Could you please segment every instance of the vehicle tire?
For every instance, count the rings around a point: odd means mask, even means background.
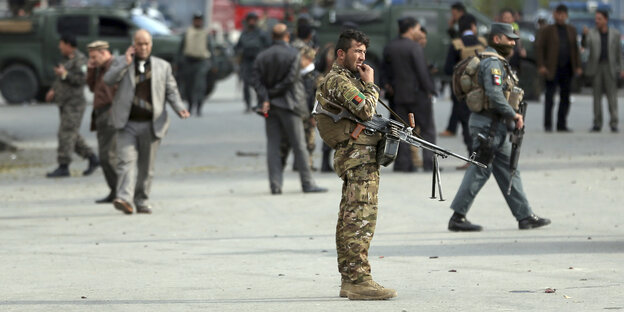
[[[35,97],[39,89],[39,83],[35,74],[30,67],[20,64],[15,64],[9,66],[2,71],[0,82],[0,91],[5,100],[10,104],[17,104],[29,101]]]

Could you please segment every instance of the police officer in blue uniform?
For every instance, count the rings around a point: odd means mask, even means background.
[[[489,168],[485,169],[472,165],[468,168],[451,206],[454,213],[449,222],[448,229],[452,231],[481,231],[483,227],[471,223],[465,218],[477,194],[489,178],[493,174],[513,215],[519,223],[519,229],[532,229],[550,224],[550,220],[536,216],[533,212],[523,190],[521,178],[518,172],[512,176],[510,169],[511,144],[507,137],[509,123],[518,128],[523,128],[523,117],[512,106],[508,100],[510,92],[517,84],[517,78],[510,68],[506,60],[515,46],[515,42],[519,37],[514,33],[511,25],[499,23],[492,23],[491,32],[488,38],[488,46],[485,52],[489,52],[490,57],[482,58],[479,68],[478,75],[479,86],[483,88],[483,110],[471,114],[469,121],[470,134],[472,138],[473,150],[478,152],[477,159],[487,164]],[[511,193],[507,194],[507,188],[512,181]]]

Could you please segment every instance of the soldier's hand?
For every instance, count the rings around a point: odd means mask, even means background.
[[[135,51],[134,46],[131,46],[126,50],[125,55],[126,62],[128,65],[132,63],[134,57]]]
[[[178,114],[180,118],[185,119],[190,117],[190,112],[188,110],[184,109],[185,110],[180,111]]]
[[[363,64],[357,68],[360,74],[361,79],[365,82],[374,82],[374,70],[370,66],[366,64]]]
[[[543,76],[547,76],[548,75],[548,71],[545,66],[540,66],[538,70],[539,74]]]
[[[53,89],[51,89],[46,93],[45,100],[47,102],[52,102],[54,98],[54,96],[55,94]]]
[[[514,118],[516,124],[516,128],[518,129],[522,129],[524,126],[523,118],[522,115],[518,114],[516,114],[516,116]]]

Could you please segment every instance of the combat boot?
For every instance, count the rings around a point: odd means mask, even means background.
[[[385,288],[372,280],[368,280],[358,283],[351,284],[351,285],[345,289],[347,294],[348,299],[353,300],[384,300],[396,297],[398,293],[393,289]]]
[[[87,176],[93,173],[100,165],[100,164],[99,160],[95,154],[91,154],[89,157],[89,162],[88,166],[83,173],[84,176]]]
[[[339,296],[343,298],[347,298],[348,296],[348,292],[353,284],[347,281],[342,280],[341,283],[341,287],[340,291]]]
[[[69,177],[70,175],[69,169],[67,164],[60,164],[58,168],[51,172],[47,173],[46,177],[50,178],[65,177]]]

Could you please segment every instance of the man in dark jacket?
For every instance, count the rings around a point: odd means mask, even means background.
[[[420,128],[422,138],[435,144],[436,136],[431,97],[436,94],[435,88],[428,71],[423,48],[416,40],[422,35],[419,24],[412,16],[398,20],[401,36],[389,43],[384,50],[384,64],[386,79],[391,85],[397,114],[404,120],[408,120],[408,113],[414,113],[416,126]],[[408,144],[401,143],[394,167],[394,171],[402,171],[406,172],[415,171],[411,158],[411,152]],[[433,170],[432,152],[423,149],[423,167],[425,171]]]
[[[261,112],[266,116],[267,156],[271,194],[282,194],[283,167],[280,155],[280,144],[282,135],[286,135],[295,155],[295,162],[300,175],[303,192],[324,192],[328,190],[316,186],[311,176],[308,154],[306,150],[302,117],[309,114],[305,101],[305,93],[301,79],[300,70],[300,55],[297,49],[289,46],[289,33],[285,24],[278,23],[274,26],[272,32],[274,44],[259,54],[254,63],[253,72],[253,84],[258,97],[258,102],[262,104]]]
[[[582,75],[582,70],[580,61],[579,50],[576,39],[577,32],[573,26],[566,24],[568,15],[566,6],[562,4],[556,7],[553,16],[556,23],[545,27],[540,33],[536,45],[536,56],[539,75],[545,76],[546,82],[544,126],[546,132],[552,131],[552,113],[554,105],[553,97],[558,86],[560,89],[560,102],[557,117],[556,131],[561,132],[571,132],[567,125],[567,116],[569,112],[571,83],[574,72],[578,75]]]

